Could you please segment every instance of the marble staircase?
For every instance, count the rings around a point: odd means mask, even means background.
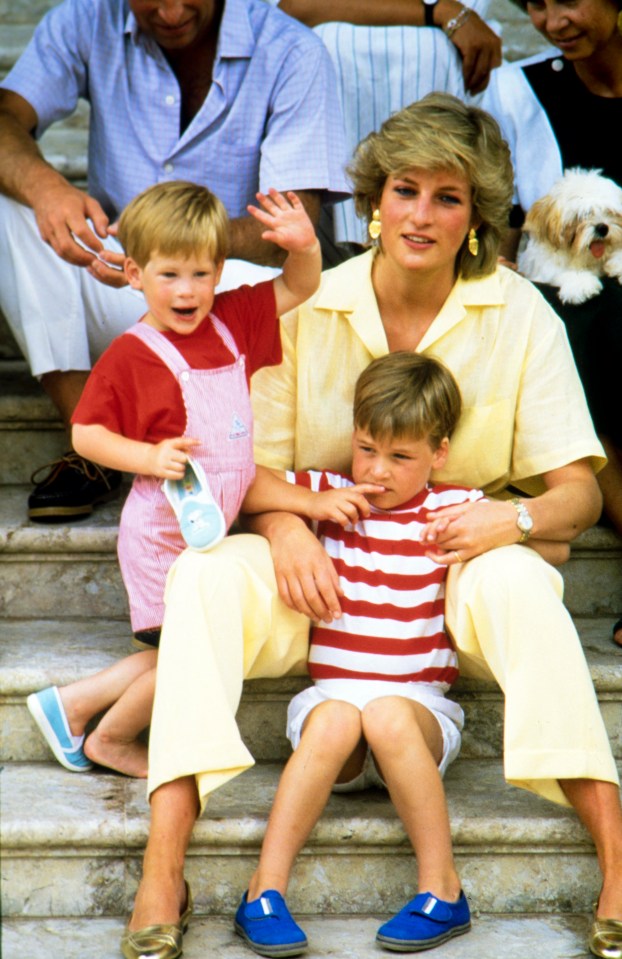
[[[106,505],[84,522],[48,527],[28,523],[25,506],[30,468],[62,447],[62,433],[47,401],[17,361],[3,364],[0,406],[0,583],[0,787],[2,791],[3,957],[68,959],[90,953],[106,959],[117,955],[117,941],[136,886],[149,819],[144,784],[98,770],[82,776],[68,773],[53,761],[25,707],[25,696],[49,683],[61,684],[111,663],[127,651],[129,638],[126,605],[114,554],[119,503]],[[456,852],[464,885],[476,916],[473,933],[444,947],[454,957],[533,956],[549,959],[583,956],[589,909],[599,887],[592,843],[570,812],[504,785],[501,769],[503,702],[493,684],[461,680],[455,690],[467,716],[463,753],[446,778]],[[409,898],[415,873],[412,854],[386,795],[373,791],[359,796],[334,796],[295,868],[290,900],[313,939],[312,954],[343,958],[379,955],[372,942],[375,924]],[[286,703],[305,680],[248,682],[240,710],[240,725],[258,765],[217,794],[195,829],[187,868],[199,917],[186,937],[185,955],[192,959],[211,953],[241,959],[248,953],[231,929],[230,917],[256,859],[279,770],[288,750],[283,733]],[[568,604],[577,621],[616,756],[622,763],[622,658],[607,638],[613,618],[622,608],[622,544],[609,530],[596,528],[581,536],[564,571]]]
[[[114,553],[120,502],[98,509],[90,519],[63,527],[29,524],[25,505],[31,471],[61,453],[66,441],[53,409],[30,376],[6,328],[0,323],[0,790],[2,825],[2,922],[0,955],[5,959],[113,959],[136,886],[149,823],[144,784],[98,770],[84,775],[70,774],[54,762],[25,708],[26,695],[51,683],[62,684],[111,663],[127,652],[130,637],[126,603]],[[591,840],[570,812],[505,785],[502,777],[503,701],[495,685],[461,680],[455,690],[467,716],[462,755],[446,777],[456,855],[474,916],[473,933],[442,947],[449,959],[574,959],[585,956],[589,909],[598,891],[598,874]],[[378,923],[411,896],[415,874],[411,851],[386,795],[374,791],[357,796],[334,796],[296,866],[289,901],[311,938],[310,955],[365,959],[383,954],[373,941]],[[304,680],[248,682],[240,709],[240,725],[258,765],[216,795],[195,829],[186,871],[195,895],[197,916],[183,942],[186,959],[243,959],[251,954],[233,932],[230,919],[256,859],[278,775],[289,748],[283,734],[286,704]],[[564,571],[568,605],[578,625],[616,757],[622,765],[622,656],[609,642],[610,625],[622,610],[622,542],[607,529],[597,528],[581,536]],[[9,68],[51,0],[0,0],[0,79]],[[85,108],[44,136],[46,155],[77,184],[85,179]],[[507,55],[512,59],[536,50],[538,40],[510,0],[494,0],[492,14],[503,24]]]

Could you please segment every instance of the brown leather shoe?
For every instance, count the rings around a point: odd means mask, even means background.
[[[28,500],[28,517],[35,522],[50,523],[64,522],[89,516],[93,511],[94,506],[112,499],[119,495],[122,478],[121,472],[99,466],[70,451],[56,461],[34,472],[30,480],[36,485]],[[37,476],[45,469],[50,470],[43,479],[37,482]]]

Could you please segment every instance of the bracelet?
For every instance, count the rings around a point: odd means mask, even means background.
[[[471,14],[472,10],[467,7],[463,7],[457,15],[447,22],[443,29],[447,37],[451,38],[457,30],[461,27]]]

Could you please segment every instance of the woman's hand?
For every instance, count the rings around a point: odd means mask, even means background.
[[[429,521],[421,530],[421,542],[430,547],[426,552],[427,557],[440,564],[449,565],[464,562],[493,548],[518,542],[520,534],[516,524],[516,511],[510,502],[481,500],[474,503],[468,503],[445,508],[429,515]]]
[[[335,568],[326,552],[315,536],[300,517],[286,513],[264,513],[253,517],[246,517],[245,525],[253,531],[265,536],[270,543],[279,595],[288,607],[305,615],[311,619],[328,623],[342,615],[339,596],[343,595]]]
[[[582,459],[542,474],[546,491],[540,495],[524,501],[533,519],[533,531],[529,544],[551,562],[564,562],[567,557],[566,549],[554,548],[554,544],[568,544],[598,519],[603,504],[589,459]],[[492,500],[476,502],[450,507],[429,515],[429,521],[421,531],[421,541],[430,547],[426,554],[437,563],[451,565],[468,560],[490,549],[519,542],[521,535],[517,525],[517,514],[514,505],[508,501]]]

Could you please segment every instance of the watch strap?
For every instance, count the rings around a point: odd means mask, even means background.
[[[428,27],[436,27],[437,25],[434,21],[434,10],[439,0],[423,0],[424,12],[424,25]]]
[[[520,538],[518,542],[522,544],[528,540],[531,534],[531,529],[533,522],[531,515],[522,501],[518,497],[514,497],[509,500],[516,510],[518,514],[517,524],[521,534]],[[528,528],[524,528],[521,521],[525,521],[529,524]]]

